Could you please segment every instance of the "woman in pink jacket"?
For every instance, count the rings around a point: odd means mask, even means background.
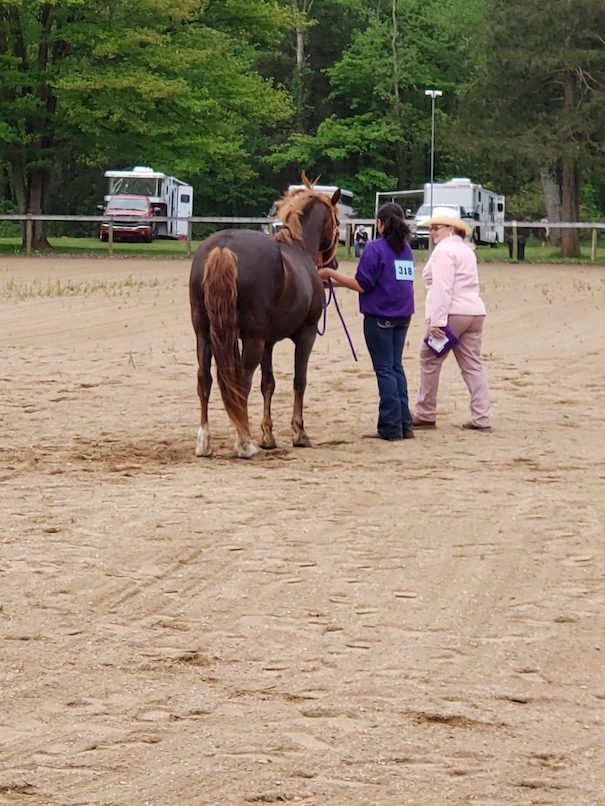
[[[470,407],[471,419],[462,426],[468,429],[490,431],[491,423],[489,389],[481,360],[481,341],[486,312],[485,306],[480,296],[478,271],[475,252],[463,239],[472,232],[471,226],[461,219],[453,208],[435,207],[429,219],[419,222],[419,226],[429,226],[434,249],[424,268],[423,276],[427,290],[426,302],[427,338],[438,348],[447,335],[445,326],[458,340],[451,348],[471,396]],[[437,398],[440,372],[447,350],[437,356],[424,340],[420,352],[420,383],[413,420],[414,428],[436,428]]]

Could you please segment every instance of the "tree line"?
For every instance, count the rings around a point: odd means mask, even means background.
[[[372,216],[376,191],[419,188],[429,179],[431,103],[424,90],[436,87],[443,92],[435,108],[435,182],[462,175],[506,195],[509,217],[573,221],[602,218],[605,208],[605,165],[602,133],[605,129],[605,4],[600,0],[499,0],[171,0],[87,0],[0,0],[0,210],[24,213],[92,214],[104,194],[104,169],[147,165],[185,180],[194,186],[195,214],[254,215],[264,213],[289,183],[299,181],[300,171],[352,190],[360,216]],[[561,249],[565,256],[579,255],[578,231],[563,229]],[[47,244],[43,223],[34,228],[34,247]]]

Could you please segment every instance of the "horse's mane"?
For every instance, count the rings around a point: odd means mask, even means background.
[[[322,203],[332,212],[332,206],[329,200],[325,195],[310,188],[306,189],[297,189],[286,193],[277,203],[276,209],[278,218],[283,222],[284,227],[272,237],[277,241],[291,243],[293,239],[298,241],[302,236],[302,227],[301,222],[304,212],[311,201],[316,200]]]

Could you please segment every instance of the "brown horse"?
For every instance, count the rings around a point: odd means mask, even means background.
[[[215,359],[218,383],[226,411],[237,432],[235,447],[237,457],[250,458],[258,451],[250,434],[248,404],[253,374],[260,362],[263,408],[261,448],[276,448],[271,415],[271,403],[275,386],[272,364],[273,349],[276,342],[289,337],[295,344],[293,427],[293,445],[297,447],[311,446],[303,422],[303,398],[306,385],[308,360],[315,340],[323,299],[323,285],[316,267],[334,264],[339,231],[336,205],[340,196],[339,190],[330,198],[314,191],[311,184],[303,175],[306,188],[285,195],[278,204],[277,213],[284,227],[273,237],[251,230],[227,230],[216,232],[201,243],[193,260],[190,278],[190,299],[193,325],[197,338],[198,374],[198,393],[201,405],[201,416],[195,452],[199,456],[210,456],[212,452],[208,424],[208,403],[212,384],[211,357]]]

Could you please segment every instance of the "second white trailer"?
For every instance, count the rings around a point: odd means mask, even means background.
[[[446,183],[425,183],[424,188],[424,201],[423,208],[430,214],[431,199],[433,206],[451,206],[459,208],[461,217],[467,219],[473,226],[472,240],[477,244],[488,244],[493,246],[504,242],[505,197],[487,189],[465,177],[456,177]]]

